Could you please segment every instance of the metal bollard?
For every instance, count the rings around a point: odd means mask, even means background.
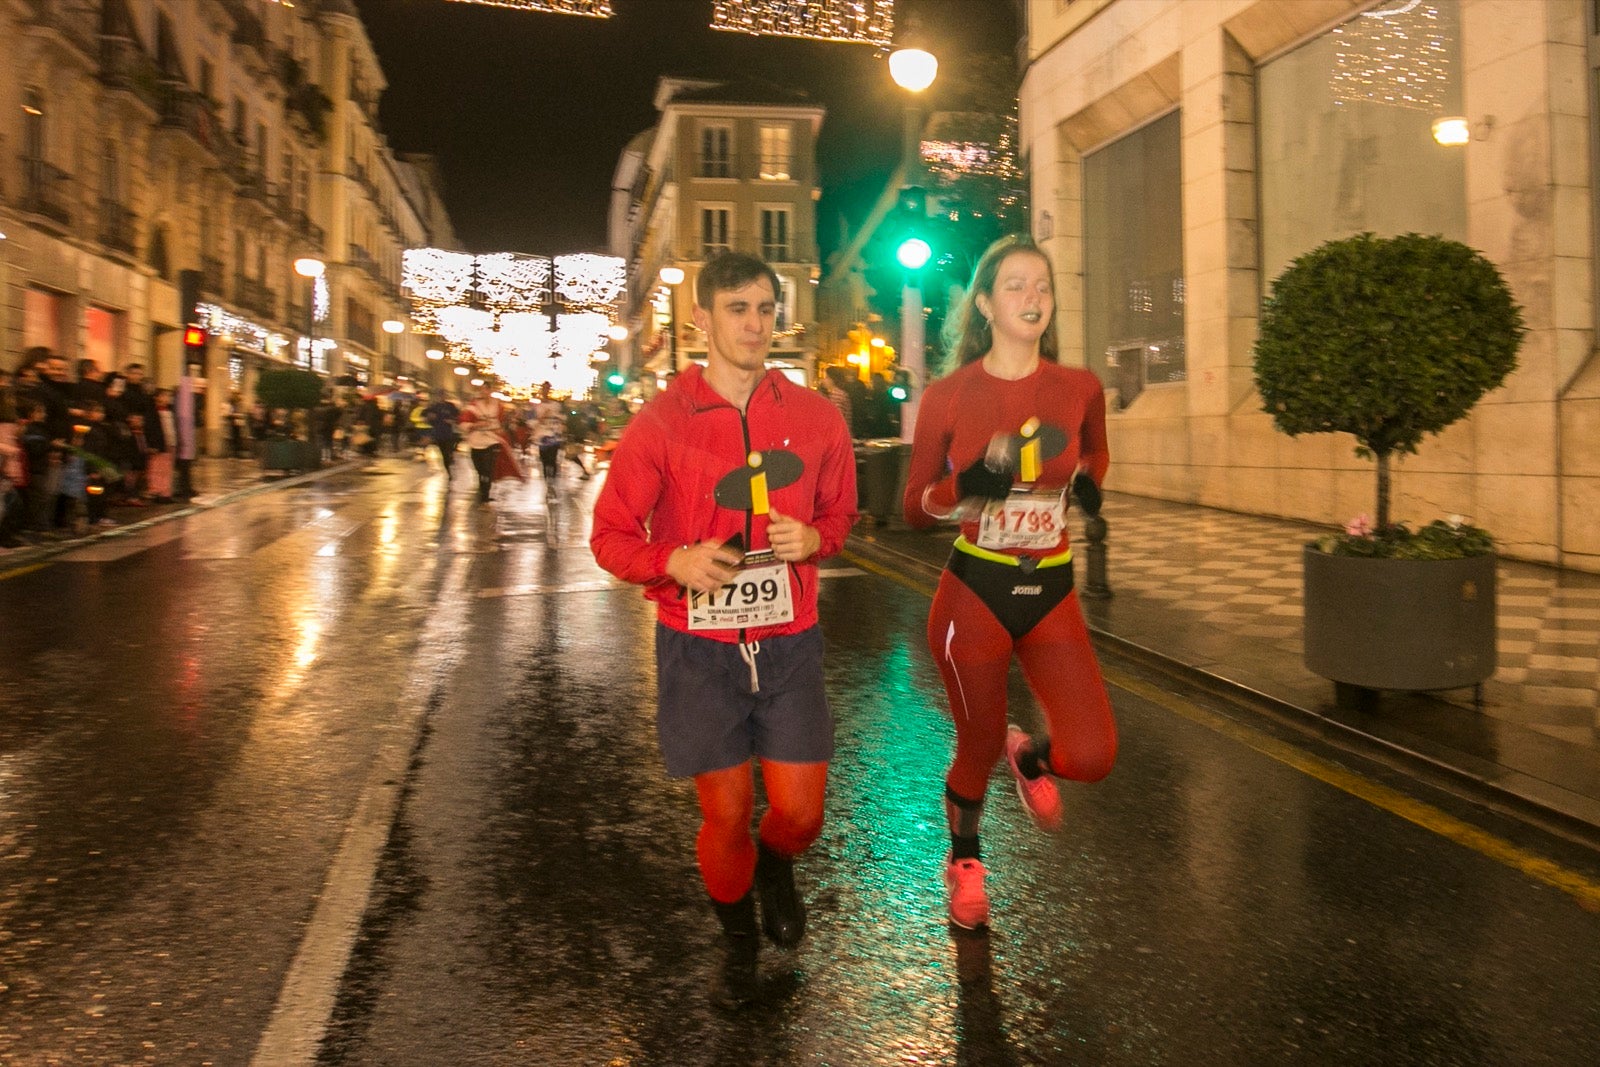
[[[1107,580],[1107,551],[1105,542],[1108,532],[1108,524],[1104,518],[1095,515],[1086,517],[1084,526],[1086,545],[1085,552],[1086,566],[1085,582],[1080,594],[1084,599],[1101,600],[1110,599],[1113,594]]]

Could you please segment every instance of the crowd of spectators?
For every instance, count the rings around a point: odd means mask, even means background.
[[[185,475],[193,453],[184,454],[179,415],[172,389],[150,389],[141,363],[108,374],[92,359],[79,359],[74,369],[66,358],[43,346],[28,348],[14,375],[0,372],[0,549],[83,536],[95,527],[117,524],[109,513],[114,508],[137,508],[194,495]]]

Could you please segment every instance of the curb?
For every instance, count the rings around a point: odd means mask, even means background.
[[[62,554],[99,542],[126,536],[162,523],[196,514],[265,492],[320,479],[346,470],[359,468],[359,461],[349,460],[305,473],[227,490],[210,499],[193,498],[186,504],[140,520],[87,534],[83,537],[20,549],[0,557],[0,579],[6,578],[20,568],[28,568]]]

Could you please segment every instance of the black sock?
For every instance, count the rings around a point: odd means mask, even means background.
[[[979,840],[978,835],[966,836],[951,834],[951,863],[963,859],[981,860]]]
[[[1042,740],[1031,738],[1031,744],[1021,752],[1017,760],[1018,769],[1025,778],[1032,779],[1049,772],[1050,738]]]

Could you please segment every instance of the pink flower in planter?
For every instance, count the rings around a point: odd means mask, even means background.
[[[1374,529],[1371,517],[1363,514],[1351,519],[1344,527],[1345,533],[1352,537],[1368,537],[1372,535]]]

